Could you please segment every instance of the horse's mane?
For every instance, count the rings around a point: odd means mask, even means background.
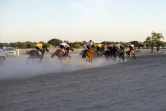
[[[95,47],[97,46],[93,44],[92,46]]]

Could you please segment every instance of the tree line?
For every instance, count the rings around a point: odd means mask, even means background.
[[[145,40],[144,42],[140,42],[136,40],[135,41],[131,41],[124,43],[126,42],[120,42],[106,41],[100,42],[103,44],[107,45],[113,43],[120,43],[127,47],[130,42],[131,44],[131,42],[137,47],[144,47],[151,48],[152,46],[152,52],[153,50],[154,45],[156,47],[164,47],[166,46],[166,42],[161,41],[161,39],[164,39],[164,35],[163,37],[162,33],[157,33],[153,31],[151,34],[151,36],[148,36]],[[0,48],[4,47],[2,46],[11,47],[24,49],[27,48],[34,48],[37,43],[38,42],[33,42],[28,41],[24,42],[18,42],[4,43],[0,43]],[[48,46],[49,47],[53,47],[51,46],[55,47],[60,45],[59,44],[63,41],[62,40],[55,38],[54,38],[50,40],[46,43],[41,41],[42,43],[43,44]],[[85,41],[77,41],[75,42],[69,42],[70,45],[75,48],[80,48],[87,42]]]

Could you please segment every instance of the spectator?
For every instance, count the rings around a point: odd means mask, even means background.
[[[19,50],[20,49],[16,48],[16,53],[18,57],[19,55]]]

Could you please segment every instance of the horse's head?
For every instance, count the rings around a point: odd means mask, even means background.
[[[49,52],[49,50],[46,45],[43,45],[43,51]]]
[[[91,46],[93,51],[96,51],[97,49],[95,45],[93,45]]]
[[[71,46],[65,49],[68,51],[70,51],[68,50],[74,51],[74,48]]]

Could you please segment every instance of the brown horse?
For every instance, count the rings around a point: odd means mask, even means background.
[[[136,48],[134,46],[134,50],[132,50],[126,51],[127,56],[128,55],[127,59],[129,59],[129,57],[133,55],[133,58],[136,59],[135,50]]]
[[[69,58],[69,60],[71,56],[67,55],[66,55],[62,49],[57,49],[51,56],[51,58],[54,58],[54,55],[55,57],[56,55],[62,64],[62,59]],[[68,55],[69,51],[69,50],[74,51],[74,48],[70,46],[71,47],[66,48],[66,51]]]
[[[93,59],[95,55],[94,51],[95,52],[96,51],[96,47],[94,45],[90,46],[92,47],[92,50],[89,49],[85,50],[83,54],[82,53],[82,58],[86,58],[87,61],[92,62]],[[87,58],[88,56],[89,60]]]
[[[32,60],[36,58],[39,58],[40,59],[40,63],[43,58],[45,53],[46,52],[44,51],[49,52],[49,50],[45,44],[43,47],[43,51],[42,49],[43,52],[41,56],[37,50],[32,50],[26,53],[27,54],[29,55],[28,60],[29,62],[29,59],[33,59]]]

